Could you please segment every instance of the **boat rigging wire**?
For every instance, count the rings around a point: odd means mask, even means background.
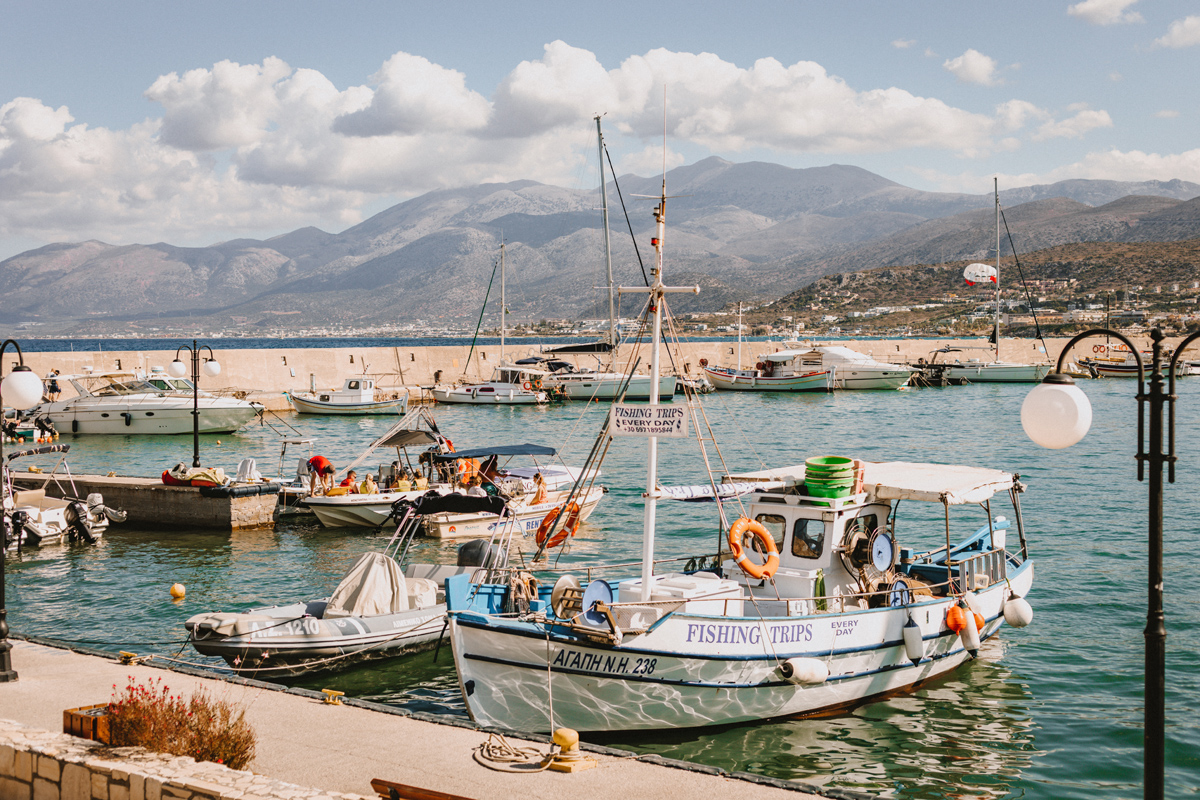
[[[1047,352],[1044,337],[1041,331],[1033,301],[1020,262],[1007,221],[1003,208],[997,201],[1001,216],[1019,275],[1027,298],[1027,303],[1035,325],[1035,339],[1041,341],[1043,346],[1043,352]]]
[[[650,285],[641,254],[637,244],[636,236],[634,234],[629,216],[611,159],[611,156],[605,144],[605,154],[609,164],[609,169],[613,176],[613,182],[616,189],[633,243],[635,254],[642,272],[644,281],[646,286]]]
[[[490,294],[490,290],[493,284],[496,272],[499,267],[499,259],[493,263],[493,268],[485,294],[485,299],[482,305],[479,319],[471,343],[467,358],[464,363],[463,374],[465,376],[469,367],[470,361],[474,351]],[[504,313],[502,308],[502,323]]]

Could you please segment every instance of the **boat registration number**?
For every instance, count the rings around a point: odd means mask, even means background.
[[[570,669],[616,674],[649,675],[654,673],[658,658],[617,656],[564,649],[557,654],[552,666]]]

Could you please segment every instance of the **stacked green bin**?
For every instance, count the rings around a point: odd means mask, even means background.
[[[853,458],[837,456],[821,456],[807,459],[805,476],[806,494],[813,497],[834,498],[848,497],[852,494],[855,481],[855,462]]]

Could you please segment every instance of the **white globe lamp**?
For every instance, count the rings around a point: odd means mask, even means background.
[[[221,372],[221,365],[214,359],[209,359],[204,363],[203,368],[204,374],[210,377],[217,377]]]
[[[1090,428],[1092,417],[1092,409],[1086,394],[1081,391],[1070,376],[1058,373],[1052,373],[1028,394],[1021,407],[1021,424],[1029,438],[1038,445],[1050,449],[1062,449],[1074,445],[1084,437]]]
[[[183,378],[187,372],[186,364],[177,358],[167,366],[167,371],[170,376],[176,378]]]
[[[0,384],[0,403],[20,410],[24,410],[34,407],[41,401],[43,390],[43,385],[41,380],[29,367],[22,364],[14,367],[11,373]]]

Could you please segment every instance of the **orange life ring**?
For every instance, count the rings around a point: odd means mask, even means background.
[[[1106,349],[1104,345],[1093,345],[1093,353],[1103,353]]]
[[[707,366],[709,362],[708,362],[707,358],[702,358],[699,360],[699,364],[702,368]]]
[[[740,568],[749,576],[756,579],[769,579],[774,575],[781,563],[775,541],[762,523],[742,516],[729,528],[728,541],[735,560]],[[742,545],[742,537],[747,532],[753,533],[766,548],[767,560],[763,565],[756,564],[750,560]]]
[[[522,385],[522,388],[527,391],[531,389],[532,387],[531,383],[528,381],[524,381]]]
[[[565,520],[561,529],[546,541],[549,532],[561,510],[561,506],[555,507],[543,519],[537,531],[535,538],[537,545],[549,548],[555,547],[561,544],[570,536],[574,536],[580,523],[581,507],[577,502],[571,502],[566,508]]]

